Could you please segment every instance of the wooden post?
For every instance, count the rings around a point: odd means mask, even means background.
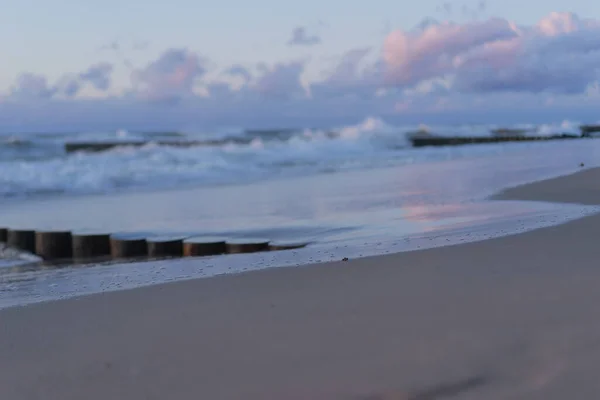
[[[73,258],[78,259],[85,259],[109,256],[111,254],[110,243],[110,235],[102,233],[94,233],[74,232],[72,235],[72,250]]]
[[[35,253],[45,260],[51,260],[71,258],[72,256],[72,239],[71,232],[67,231],[37,231],[35,235]]]
[[[7,240],[8,232],[8,230],[9,229],[0,227],[0,242],[4,242],[4,244]]]
[[[111,255],[114,258],[133,258],[147,256],[148,251],[146,237],[138,235],[111,235],[110,241]]]
[[[183,254],[183,242],[186,237],[151,237],[146,239],[147,243],[147,249],[149,257],[155,257],[174,256],[181,257]]]
[[[12,247],[31,253],[35,253],[35,231],[33,230],[13,229],[9,229],[7,235],[7,244]]]
[[[205,256],[222,254],[226,252],[226,239],[219,237],[192,237],[183,241],[183,256]]]
[[[274,242],[270,242],[269,245],[269,250],[272,251],[289,250],[302,248],[307,246],[309,244],[305,242],[282,241],[276,241]]]
[[[226,242],[227,253],[233,254],[238,253],[250,253],[263,251],[267,251],[269,248],[269,240],[256,238],[257,239],[250,238],[246,239],[238,239],[230,240]]]

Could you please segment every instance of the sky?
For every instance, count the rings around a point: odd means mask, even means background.
[[[222,127],[326,127],[355,123],[368,117],[379,117],[393,123],[485,123],[554,122],[565,119],[596,123],[600,97],[600,3],[584,0],[393,1],[377,0],[362,2],[305,0],[300,2],[224,0],[207,3],[192,0],[142,1],[21,0],[4,2],[0,16],[0,51],[3,62],[0,71],[0,131],[139,129],[210,129]]]

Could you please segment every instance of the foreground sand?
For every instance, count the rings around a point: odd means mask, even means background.
[[[224,399],[307,399],[401,399],[422,400],[455,399],[600,399],[599,367],[600,359],[600,214],[563,225],[514,236],[458,246],[300,268],[277,269],[232,276],[176,283],[0,311],[0,400]],[[499,196],[505,198],[563,201],[600,204],[600,170],[590,170],[579,174],[513,189]]]

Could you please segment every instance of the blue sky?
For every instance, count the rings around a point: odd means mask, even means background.
[[[0,14],[0,35],[5,39],[0,48],[5,59],[11,62],[4,63],[0,78],[4,85],[25,69],[56,75],[72,68],[81,68],[108,56],[97,51],[98,47],[117,39],[130,43],[149,42],[148,50],[137,56],[149,57],[165,48],[183,46],[192,48],[224,63],[244,61],[269,61],[288,57],[299,51],[285,47],[285,41],[293,27],[300,25],[318,30],[325,39],[319,53],[335,55],[349,48],[379,44],[386,28],[410,28],[426,17],[443,17],[437,9],[444,2],[437,0],[421,0],[417,2],[390,0],[374,0],[362,2],[349,2],[345,0],[306,0],[299,2],[289,2],[274,0],[225,0],[206,3],[193,0],[150,1],[130,0],[78,1],[74,0],[22,0],[7,3]],[[583,16],[600,18],[600,3],[587,0],[487,0],[484,14],[505,17],[520,23],[532,23],[552,11],[570,11]],[[450,16],[455,19],[465,19],[460,10],[462,6],[477,8],[478,1],[465,2],[451,2],[456,10]]]
[[[482,8],[479,1],[449,2],[422,0],[416,2],[385,0],[350,2],[341,0],[289,2],[272,0],[199,2],[191,0],[150,1],[134,0],[127,1],[21,0],[7,3],[0,14],[0,53],[4,62],[0,74],[0,91],[8,97],[19,75],[26,72],[47,78],[48,86],[70,74],[78,74],[99,63],[111,64],[110,87],[100,95],[88,87],[78,92],[82,98],[91,93],[98,97],[121,94],[131,88],[134,70],[142,70],[170,49],[183,49],[202,59],[202,71],[193,78],[218,76],[221,70],[237,63],[251,70],[259,63],[275,68],[276,64],[303,60],[302,81],[318,81],[340,62],[340,58],[350,50],[371,48],[370,58],[377,59],[388,35],[395,30],[408,31],[428,17],[461,25],[497,18],[519,25],[532,26],[552,12],[562,11],[571,12],[581,19],[600,20],[600,3],[587,0],[487,0]],[[309,35],[316,35],[320,40],[319,44],[308,46],[289,46],[287,42],[296,27],[303,27]],[[36,107],[55,110],[56,104],[37,103]],[[573,96],[573,90],[561,88],[559,94]],[[113,43],[118,43],[118,51],[106,47]],[[542,101],[557,104],[553,96],[551,101],[546,97]],[[567,79],[556,72],[551,77]],[[537,88],[534,93],[540,100],[541,92]],[[160,78],[148,72],[152,77],[152,83]],[[355,85],[350,84],[347,90],[356,90]],[[271,78],[269,87],[278,84]],[[364,78],[358,85],[362,87],[366,84]],[[277,79],[286,78],[280,74]]]

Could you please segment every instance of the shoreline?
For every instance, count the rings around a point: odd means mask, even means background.
[[[597,233],[600,213],[565,223],[509,236],[465,244],[293,268],[272,268],[248,273],[185,281],[0,310],[0,398],[8,400],[60,400],[121,398],[136,399],[187,399],[194,397],[213,399],[310,400],[383,398],[433,400],[445,395],[463,399],[536,399],[595,398],[600,390],[594,371],[600,358],[600,326],[596,310],[600,297],[600,273],[597,268]],[[569,189],[569,200],[600,205],[600,191],[589,185],[600,178],[600,169],[593,169],[528,185],[501,194],[542,201],[555,199]]]
[[[339,237],[340,243],[332,242],[317,243],[297,250],[192,258],[185,257],[168,260],[124,261],[109,261],[105,263],[69,266],[56,268],[31,264],[0,269],[0,280],[4,285],[4,290],[0,292],[0,310],[13,307],[26,307],[30,305],[55,301],[66,301],[80,297],[200,279],[208,279],[282,268],[306,267],[349,258],[353,260],[418,251],[478,242],[520,234],[561,224],[600,212],[599,206],[582,206],[535,202],[525,207],[524,202],[503,201],[475,202],[462,212],[471,212],[470,220],[449,222],[418,233],[413,232],[406,235],[387,229],[371,235],[354,237]],[[456,208],[451,208],[450,213],[456,213]]]
[[[540,180],[506,188],[488,198],[490,200],[540,201],[567,204],[594,205],[600,205],[600,189],[596,188],[600,167],[594,167],[558,176],[548,179]]]
[[[403,253],[478,242],[513,235],[557,225],[597,213],[600,209],[593,201],[585,205],[545,202],[543,196],[525,198],[509,193],[514,188],[508,188],[478,202],[462,205],[438,206],[426,206],[419,209],[407,223],[416,225],[404,232],[404,228],[398,230],[397,219],[375,222],[377,230],[362,228],[358,235],[353,232],[343,233],[333,240],[318,241],[307,248],[292,251],[194,258],[178,258],[170,260],[120,262],[116,261],[99,264],[90,264],[57,269],[26,264],[0,268],[0,282],[5,286],[0,293],[0,310],[13,307],[25,307],[36,304],[55,301],[66,301],[80,297],[192,280],[236,275],[263,270],[304,267],[348,258],[352,260],[363,258],[375,258],[383,255]],[[576,181],[590,185],[597,168],[563,174],[546,180],[518,185],[516,191],[536,185],[577,176],[586,177]]]
[[[274,227],[285,227],[299,223],[317,226],[324,224],[336,227],[351,215],[357,222],[353,227],[370,224],[370,218],[361,214],[364,210],[377,209],[382,206],[395,209],[426,204],[441,204],[483,200],[504,188],[577,171],[581,161],[590,166],[597,165],[596,146],[583,147],[579,145],[562,147],[560,154],[554,146],[542,147],[536,151],[528,149],[480,155],[475,149],[450,159],[426,159],[421,162],[344,171],[333,174],[324,174],[267,180],[250,184],[212,187],[188,187],[146,192],[126,191],[108,196],[84,195],[50,197],[43,201],[11,202],[0,211],[0,225],[12,228],[72,230],[90,229],[117,232],[131,230],[164,234],[201,231],[212,236],[220,232],[257,231]],[[247,201],[234,200],[240,195]]]

